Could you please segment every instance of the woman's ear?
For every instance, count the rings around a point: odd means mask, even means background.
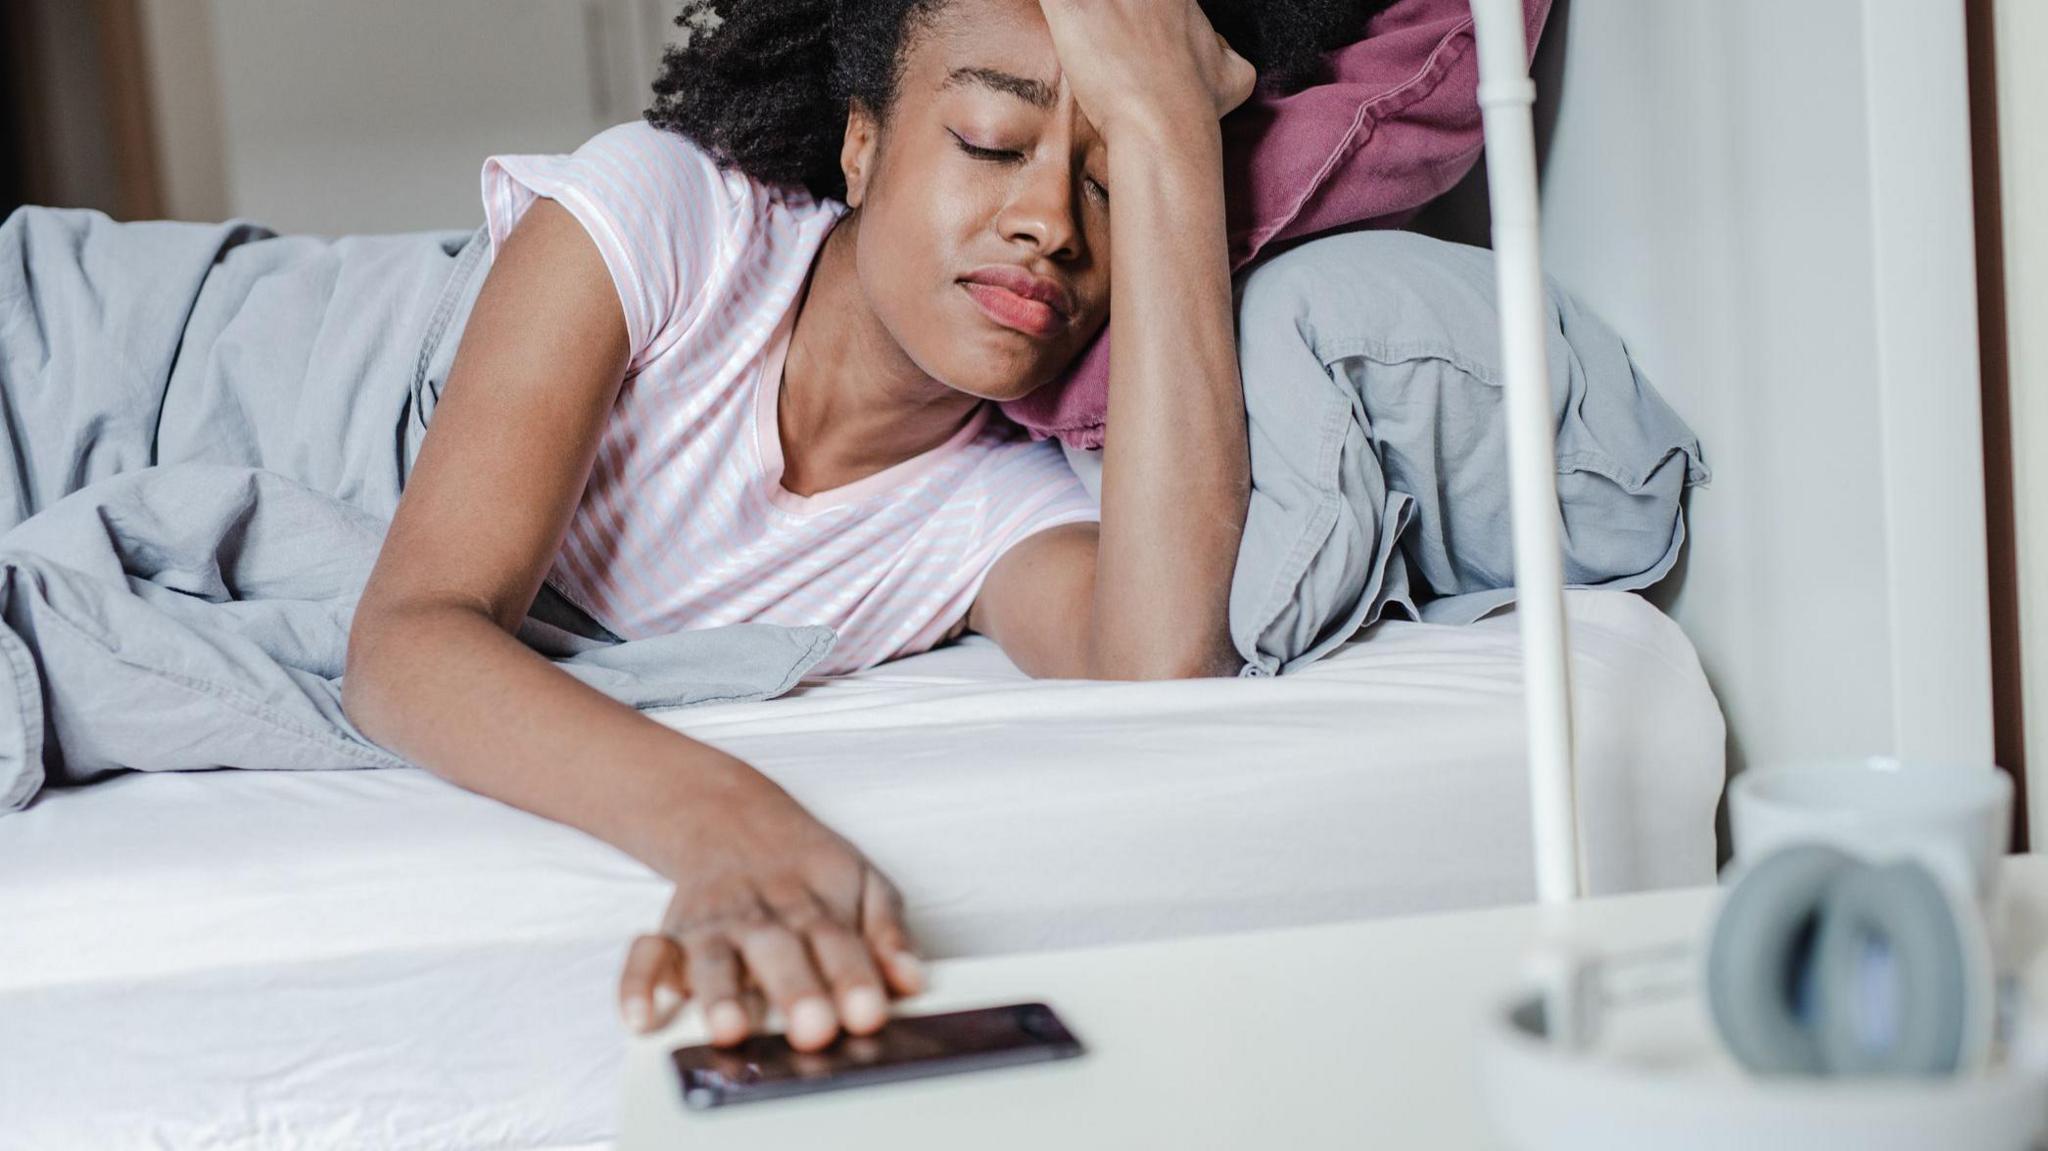
[[[858,208],[864,199],[868,182],[871,177],[879,139],[879,128],[873,117],[856,101],[849,101],[847,125],[842,145],[841,164],[847,188],[845,203],[851,208]]]

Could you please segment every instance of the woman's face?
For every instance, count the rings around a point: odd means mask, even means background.
[[[1057,376],[1093,339],[1109,316],[1109,225],[1106,147],[1072,100],[1037,0],[951,0],[907,52],[895,107],[880,132],[857,107],[850,117],[844,161],[848,169],[848,202],[859,207],[855,264],[868,304],[908,356],[929,376],[961,392],[1000,401],[1022,397]],[[1054,291],[1060,302],[1047,306],[977,281],[1021,274]]]

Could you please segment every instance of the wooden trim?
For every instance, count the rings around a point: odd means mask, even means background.
[[[2010,379],[2005,286],[2005,244],[2002,212],[1994,0],[1966,0],[1976,232],[1976,268],[1991,638],[1994,752],[1997,764],[2012,776],[2015,790],[2012,835],[2013,851],[2029,851],[2018,566],[2015,520]]]
[[[48,121],[40,64],[40,55],[36,50],[36,12],[31,4],[0,3],[0,20],[5,20],[7,60],[0,60],[0,82],[7,83],[9,100],[13,103],[19,148],[14,158],[18,166],[20,195],[25,203],[43,203],[49,199],[48,159],[39,126]]]
[[[2048,74],[2031,65],[2048,46],[2048,7],[2035,0],[1991,0],[1996,61],[2000,254],[2008,322],[2005,329],[2006,393],[2010,426],[2012,516],[2017,572],[2019,680],[2024,741],[2031,761],[2048,764],[2048,458],[2037,447],[2048,442],[2048,328],[2022,319],[2048,313]],[[2029,824],[2048,828],[2048,785],[2031,789]]]

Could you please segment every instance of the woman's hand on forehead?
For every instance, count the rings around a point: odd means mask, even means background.
[[[1250,97],[1257,79],[1256,69],[1227,44],[1194,0],[1039,0],[1064,73],[1078,105],[1105,140],[1113,143],[1116,133],[1134,126],[1153,132],[1196,116],[1217,120]]]

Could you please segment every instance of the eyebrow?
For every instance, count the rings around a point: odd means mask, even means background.
[[[946,88],[964,84],[977,84],[1018,97],[1042,110],[1051,110],[1057,102],[1055,87],[1043,81],[1013,74],[990,68],[969,66],[952,69],[941,87]]]

